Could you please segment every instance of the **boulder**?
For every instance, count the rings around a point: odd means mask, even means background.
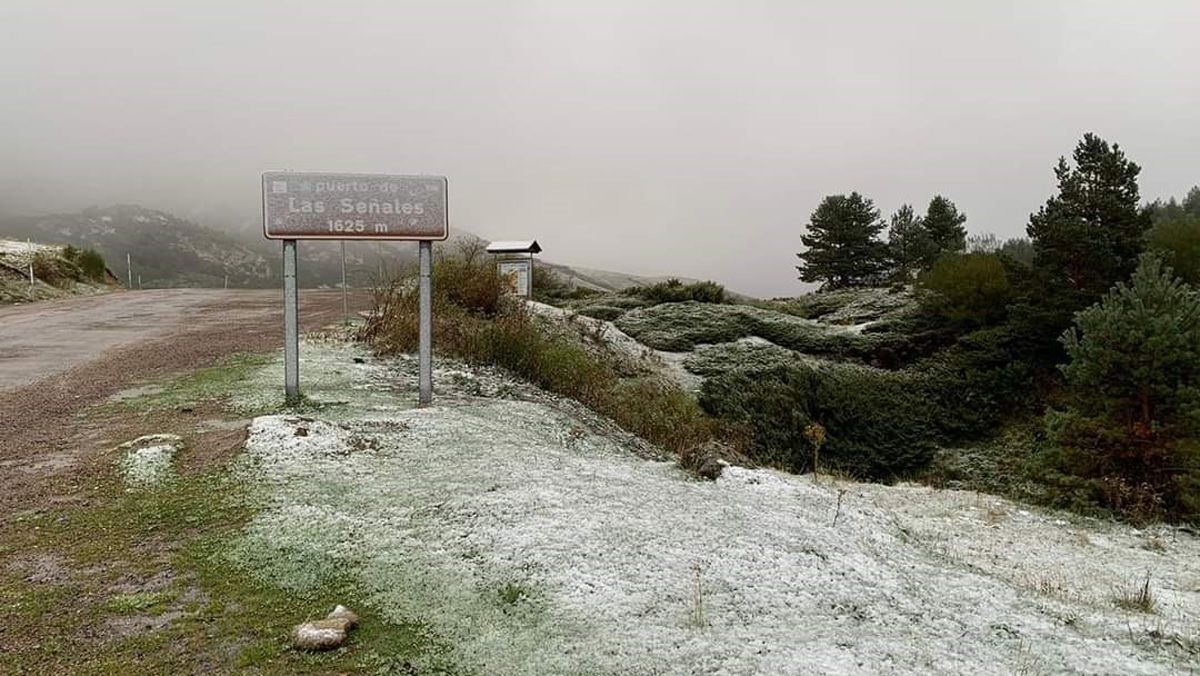
[[[294,628],[292,634],[293,648],[304,651],[323,651],[335,649],[343,645],[347,638],[349,631],[357,626],[359,619],[357,615],[342,605],[338,605],[324,619],[302,623]]]

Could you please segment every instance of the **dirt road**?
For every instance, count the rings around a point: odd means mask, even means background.
[[[282,309],[280,292],[271,290],[212,290],[184,289],[129,292],[0,308],[0,478],[10,490],[0,497],[0,513],[31,504],[28,489],[42,493],[52,489],[47,475],[67,474],[79,459],[119,434],[110,420],[102,429],[90,424],[81,414],[122,390],[166,375],[207,367],[228,354],[277,350],[282,344]],[[339,291],[305,291],[301,293],[300,316],[303,330],[311,330],[339,321],[343,315]],[[351,312],[369,307],[368,292],[361,291],[351,294]],[[139,421],[119,421],[135,428]]]

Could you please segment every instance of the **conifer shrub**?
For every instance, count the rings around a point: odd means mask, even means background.
[[[919,298],[924,311],[953,326],[969,329],[995,325],[1005,318],[1008,305],[1016,299],[1016,292],[1003,257],[995,253],[953,253],[942,257],[918,279]]]
[[[655,304],[691,301],[706,303],[724,303],[727,299],[724,287],[716,282],[707,281],[684,284],[681,280],[673,278],[666,281],[644,286],[637,286],[627,289],[622,292],[626,295],[637,297]]]
[[[84,279],[95,282],[104,282],[106,275],[106,266],[102,255],[93,249],[81,249],[68,245],[63,250],[63,258],[72,263],[78,268],[81,274],[81,282]]]
[[[822,468],[849,473],[864,479],[890,481],[907,476],[927,465],[933,454],[937,432],[934,420],[934,410],[908,374],[887,372],[858,367],[812,367],[797,365],[754,371],[733,371],[705,381],[699,402],[708,413],[747,427],[752,435],[750,452],[754,460],[800,473],[813,470],[813,451],[805,430],[818,423],[826,432],[820,453]]]

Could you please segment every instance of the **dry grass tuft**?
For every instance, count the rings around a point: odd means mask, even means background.
[[[1127,611],[1140,612],[1150,614],[1156,611],[1157,603],[1150,585],[1151,577],[1148,572],[1143,581],[1117,590],[1114,595],[1113,601],[1116,606]]]

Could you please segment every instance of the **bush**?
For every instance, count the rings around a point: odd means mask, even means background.
[[[626,313],[615,321],[616,326],[645,345],[661,350],[680,352],[693,350],[697,345],[725,343],[752,336],[760,337],[780,346],[802,353],[855,359],[885,367],[894,368],[928,352],[927,340],[930,336],[893,333],[858,333],[781,313],[749,306],[704,304],[695,302],[685,302],[659,305]]]
[[[607,305],[588,305],[577,311],[581,315],[605,321],[613,321],[625,314],[626,310],[620,308]]]
[[[931,268],[919,277],[918,284],[920,302],[924,311],[955,326],[973,328],[993,325],[1005,319],[1008,305],[1016,299],[1016,293],[1002,257],[994,253],[967,253],[943,255]]]
[[[1177,217],[1159,221],[1152,229],[1149,236],[1149,250],[1158,253],[1167,265],[1172,268],[1179,277],[1194,287],[1200,287],[1200,215],[1183,214]]]
[[[81,250],[69,245],[63,249],[63,258],[72,263],[79,269],[82,278],[95,282],[105,282],[107,271],[103,257],[96,251],[90,248]]]
[[[34,275],[37,279],[56,287],[66,287],[77,281],[83,281],[84,274],[77,264],[67,258],[53,254],[43,250],[35,253],[31,259]]]
[[[943,438],[953,440],[980,438],[993,432],[1007,419],[1024,407],[1040,402],[1035,384],[1035,370],[1021,359],[1019,345],[1007,327],[1002,326],[973,332],[962,337],[953,345],[912,367],[913,372],[920,374],[922,391],[937,408],[938,429]]]
[[[1047,413],[1047,425],[1053,438],[1064,450],[1062,470],[1099,481],[1101,500],[1110,508],[1143,517],[1155,515],[1183,518],[1198,516],[1196,487],[1200,484],[1200,313],[1200,294],[1174,276],[1156,255],[1146,255],[1128,284],[1120,283],[1100,303],[1076,314],[1076,325],[1061,338],[1071,361],[1061,367],[1067,382],[1067,407]]]
[[[601,358],[567,334],[547,331],[519,300],[502,296],[505,281],[497,274],[487,274],[496,267],[468,256],[440,261],[435,268],[434,342],[438,351],[474,364],[500,367],[548,391],[570,397],[607,416],[634,434],[678,454],[716,435],[720,429],[688,394],[662,383],[620,379],[616,365]],[[417,291],[413,280],[400,280],[376,292],[375,311],[359,335],[383,353],[411,352],[417,348]]]
[[[689,301],[720,304],[726,302],[726,293],[723,286],[712,281],[708,281],[685,284],[679,280],[673,278],[666,281],[647,286],[634,286],[622,292],[627,295],[638,297],[656,304],[667,303],[675,303]]]
[[[805,431],[815,422],[827,431],[820,453],[821,468],[848,472],[862,478],[891,481],[919,470],[931,460],[936,436],[931,408],[907,375],[853,367],[823,368],[783,366],[761,371],[735,371],[705,381],[700,401],[706,412],[748,427],[753,435],[752,452],[756,460],[792,471],[804,472],[814,469],[814,451]]]
[[[545,303],[554,304],[571,296],[573,290],[570,284],[559,274],[552,269],[535,261],[533,265],[532,281],[533,285],[533,295],[534,299]]]

